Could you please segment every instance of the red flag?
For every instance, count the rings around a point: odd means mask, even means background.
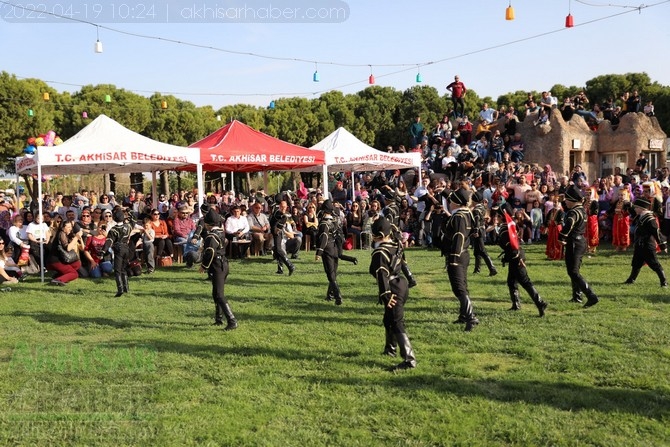
[[[511,246],[513,250],[519,250],[520,245],[519,242],[516,225],[511,216],[505,211],[504,212],[505,218],[508,230],[509,241]]]

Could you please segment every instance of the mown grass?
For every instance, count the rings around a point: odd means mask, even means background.
[[[420,284],[412,290],[406,310],[407,328],[418,358],[418,368],[395,374],[386,369],[399,361],[382,356],[383,331],[373,278],[367,273],[370,251],[356,251],[360,265],[340,264],[340,281],[346,302],[340,308],[324,300],[327,283],[320,263],[313,262],[313,253],[303,253],[293,277],[275,275],[275,266],[268,257],[233,262],[226,292],[241,326],[230,333],[214,326],[210,283],[195,271],[177,266],[131,280],[131,294],[115,300],[113,280],[79,280],[64,287],[51,287],[33,279],[0,296],[0,384],[3,393],[0,414],[0,445],[87,445],[251,445],[255,446],[382,445],[425,446],[519,445],[594,446],[670,445],[670,330],[670,290],[660,288],[656,276],[646,268],[634,286],[622,286],[629,271],[631,253],[622,254],[601,248],[598,256],[586,260],[582,271],[603,301],[589,310],[569,302],[570,288],[563,262],[545,262],[542,245],[527,246],[529,274],[550,306],[543,320],[523,291],[523,310],[510,313],[505,267],[497,277],[470,275],[470,289],[481,324],[470,334],[450,323],[458,313],[438,251],[409,250],[408,258]]]

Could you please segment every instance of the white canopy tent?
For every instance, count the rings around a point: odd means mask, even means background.
[[[322,169],[324,182],[324,189],[327,189],[328,171],[376,171],[381,170],[417,168],[420,176],[421,154],[417,153],[387,153],[368,146],[344,128],[340,127],[318,143],[311,147],[311,149],[324,151],[326,156],[326,165],[319,167],[303,170],[315,172]],[[352,182],[352,198],[353,194],[354,182]]]
[[[100,173],[106,174],[111,173],[152,172],[152,196],[156,202],[156,171],[179,168],[190,165],[200,165],[200,149],[177,146],[158,142],[130,130],[105,115],[100,115],[78,133],[60,145],[39,147],[35,155],[18,158],[15,163],[17,175],[36,175],[40,178],[44,175],[62,174],[77,175]],[[199,174],[198,179],[198,190],[203,192],[202,178]],[[38,197],[42,198],[42,183],[38,182]],[[42,201],[38,200],[39,214],[42,215]]]

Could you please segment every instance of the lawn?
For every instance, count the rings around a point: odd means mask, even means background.
[[[670,290],[660,288],[655,274],[645,267],[635,285],[624,286],[632,253],[617,253],[605,247],[585,262],[582,271],[602,301],[590,310],[569,302],[570,288],[563,262],[545,262],[542,245],[527,246],[529,274],[549,307],[543,320],[523,290],[521,311],[511,313],[504,267],[498,276],[470,275],[470,291],[480,323],[471,334],[451,323],[457,316],[458,305],[450,290],[439,252],[411,249],[407,256],[420,285],[411,290],[406,310],[407,329],[417,356],[418,368],[396,373],[387,370],[400,360],[383,356],[382,308],[376,304],[376,287],[368,271],[370,251],[356,251],[360,264],[340,264],[340,282],[345,300],[340,308],[324,300],[327,284],[321,264],[313,261],[313,252],[301,254],[294,276],[275,275],[276,266],[267,256],[232,262],[226,292],[241,326],[228,333],[213,325],[212,285],[195,270],[178,265],[130,280],[131,293],[116,300],[114,280],[79,280],[60,288],[43,284],[35,277],[0,295],[0,387],[0,445],[53,446],[69,445],[248,446],[435,446],[505,446],[509,445],[596,446],[670,445]]]

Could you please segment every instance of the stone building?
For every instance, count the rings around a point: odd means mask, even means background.
[[[531,115],[517,125],[517,131],[522,135],[525,151],[524,163],[550,164],[557,173],[569,174],[577,163],[581,165],[590,182],[597,178],[614,173],[614,167],[619,167],[623,173],[630,167],[634,167],[640,153],[644,152],[649,163],[648,168],[650,173],[666,165],[668,147],[667,136],[660,126],[656,117],[648,117],[642,113],[628,113],[621,118],[618,127],[614,130],[609,121],[602,121],[596,131],[591,130],[581,116],[575,114],[568,122],[564,121],[560,113],[556,110],[551,114],[548,124],[535,126],[534,121],[538,115]],[[500,129],[504,126],[502,118],[499,122]]]

